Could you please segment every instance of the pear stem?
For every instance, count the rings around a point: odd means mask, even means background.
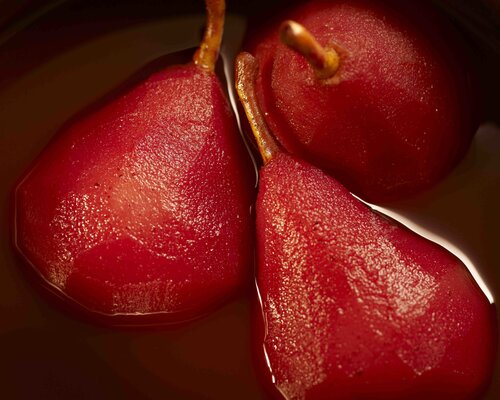
[[[225,0],[205,0],[207,14],[207,18],[204,36],[200,45],[193,57],[193,62],[197,65],[206,70],[212,72],[214,71],[216,62],[218,57],[222,40],[225,14]]]
[[[340,59],[338,54],[335,50],[330,48],[326,49],[321,46],[310,32],[303,25],[291,20],[287,20],[280,25],[280,40],[287,46],[306,58],[306,59],[312,67],[316,75],[320,79],[327,79],[333,77],[336,73],[339,67]]]
[[[275,155],[281,151],[279,146],[267,126],[258,104],[255,91],[255,87],[258,70],[258,65],[256,60],[250,53],[242,52],[236,57],[235,66],[235,86],[251,128],[264,164],[267,164]]]

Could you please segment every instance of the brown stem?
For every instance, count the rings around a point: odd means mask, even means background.
[[[290,20],[282,22],[280,29],[280,37],[282,42],[290,48],[294,50],[306,58],[309,63],[313,68],[318,78],[323,79],[327,79],[334,76],[338,69],[340,60],[337,52],[333,49],[326,49],[321,46],[307,29],[298,23]]]
[[[235,86],[256,141],[264,164],[267,164],[275,155],[281,151],[277,143],[268,128],[258,104],[255,91],[255,85],[257,76],[258,66],[257,62],[251,54],[244,52],[236,56],[235,67]]]
[[[193,60],[195,64],[209,71],[214,71],[215,66],[219,53],[223,33],[225,13],[225,0],[205,0],[207,15],[207,21],[203,39],[198,49],[194,55]]]

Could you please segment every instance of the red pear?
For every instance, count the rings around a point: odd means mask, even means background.
[[[253,200],[253,169],[221,85],[214,71],[222,35],[225,3],[221,0],[207,0],[208,21],[204,39],[191,64],[170,67],[153,75],[99,110],[73,123],[52,141],[17,188],[15,200],[15,242],[18,249],[53,291],[95,315],[102,315],[107,322],[129,324],[175,322],[199,316],[234,294],[250,276],[252,255],[252,234],[250,210]]]
[[[267,123],[282,145],[289,151],[326,170],[353,192],[366,200],[377,202],[397,200],[429,188],[448,174],[465,153],[478,126],[478,100],[476,82],[463,42],[446,19],[424,2],[386,0],[377,2],[365,0],[312,0],[299,5],[281,16],[282,25],[272,24],[251,36],[247,48],[256,56],[260,66],[257,84],[257,95]]]
[[[342,185],[319,169],[284,152],[275,144],[257,105],[254,85],[258,67],[251,54],[243,53],[237,58],[236,85],[265,162],[260,171],[259,193],[256,206],[257,228],[257,284],[260,295],[265,332],[260,348],[264,347],[266,366],[275,388],[287,399],[471,399],[481,394],[490,380],[496,351],[496,323],[494,309],[462,262],[450,252],[371,210],[348,192]]]

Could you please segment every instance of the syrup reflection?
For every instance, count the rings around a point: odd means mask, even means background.
[[[494,303],[494,293],[500,292],[499,273],[495,267],[498,263],[494,251],[500,220],[500,214],[497,210],[500,199],[500,156],[500,127],[493,124],[483,124],[478,130],[468,154],[451,175],[435,188],[417,197],[389,206],[378,206],[370,204],[372,208],[398,221],[417,233],[444,247],[461,259],[491,303]]]

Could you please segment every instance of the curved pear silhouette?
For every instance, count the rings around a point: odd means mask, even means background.
[[[240,137],[234,118],[214,69],[222,36],[225,2],[220,0],[206,0],[208,19],[204,39],[190,64],[170,67],[153,75],[110,103],[68,127],[45,149],[16,191],[15,243],[21,253],[57,294],[95,315],[102,315],[108,323],[127,324],[177,322],[199,316],[234,294],[249,277],[252,248],[250,209],[253,199],[253,167]]]
[[[261,300],[265,334],[259,345],[264,347],[266,367],[275,387],[287,399],[470,399],[482,393],[491,378],[496,342],[496,323],[493,308],[462,262],[448,251],[374,212],[349,193],[340,183],[317,168],[283,152],[275,143],[264,121],[255,97],[255,82],[258,68],[255,59],[249,53],[241,53],[236,60],[236,85],[265,163],[260,172],[259,191],[256,206],[257,230],[257,284]]]

